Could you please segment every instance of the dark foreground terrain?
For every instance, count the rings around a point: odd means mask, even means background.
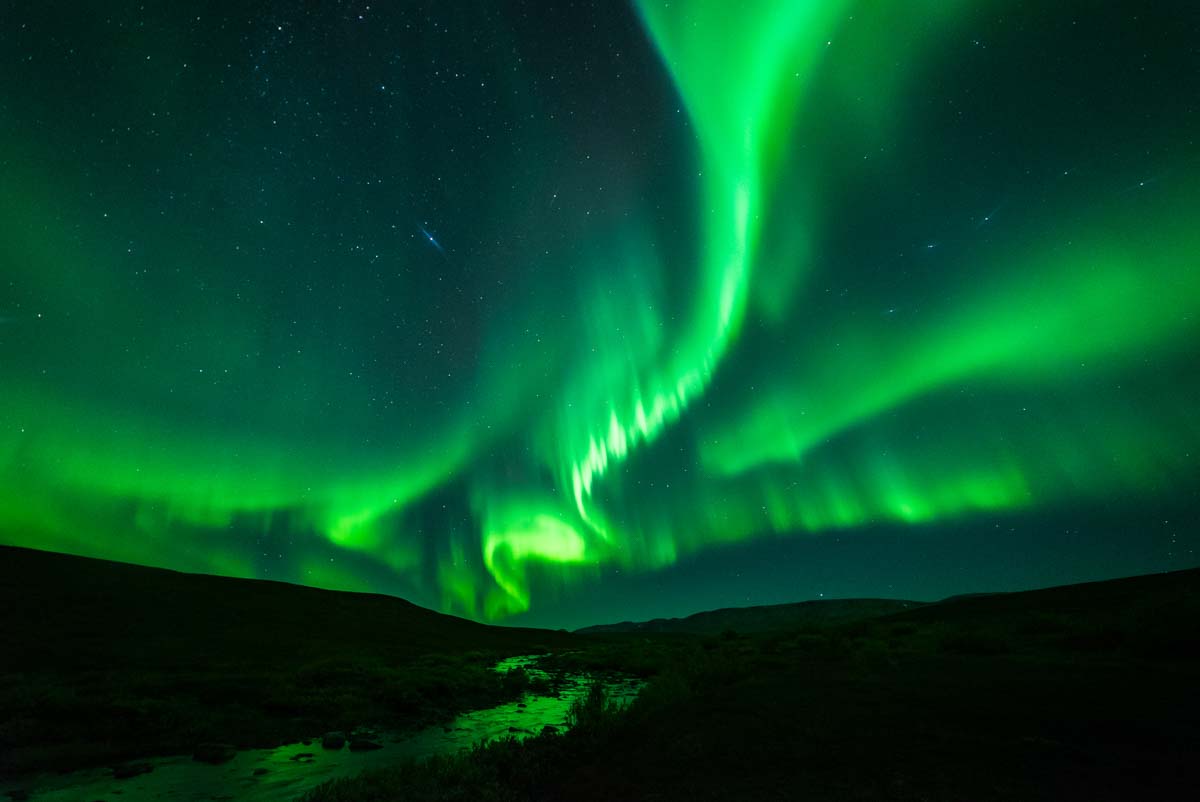
[[[462,756],[440,758],[325,786],[310,796],[311,802],[371,802],[377,800],[878,800],[1191,799],[1200,781],[1200,570],[1021,593],[964,598],[857,623],[744,636],[732,631],[713,637],[653,639],[612,636],[607,644],[563,659],[573,664],[658,671],[628,711],[612,711],[598,694],[574,712],[579,725],[564,735],[493,744]]]
[[[502,677],[489,669],[498,657],[556,649],[571,639],[564,633],[487,626],[433,612],[394,597],[326,591],[281,583],[196,575],[19,548],[0,548],[0,778],[37,770],[70,770],[157,755],[190,754],[197,745],[211,741],[239,747],[271,747],[326,732],[360,727],[417,728],[470,708],[485,707],[521,694],[526,683],[521,672]]]
[[[415,726],[516,697],[529,683],[520,672],[503,678],[486,667],[501,655],[544,652],[543,669],[647,675],[651,681],[629,709],[615,710],[598,690],[573,708],[571,731],[490,745],[331,783],[309,794],[311,802],[409,800],[759,800],[1190,799],[1200,779],[1200,570],[1018,593],[967,597],[927,605],[832,602],[829,610],[721,611],[699,619],[710,633],[713,622],[733,625],[715,634],[640,631],[582,635],[489,627],[437,614],[388,597],[333,593],[268,582],[220,579],[8,548],[0,549],[0,776],[33,769],[71,769],[157,754],[186,753],[205,740],[259,747],[356,726]]]

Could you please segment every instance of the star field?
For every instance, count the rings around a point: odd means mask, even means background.
[[[550,4],[513,2],[205,5],[110,3],[94,9],[51,3],[10,8],[0,29],[0,503],[0,541],[175,568],[387,593],[468,617],[555,626],[837,595],[924,598],[1195,566],[1200,365],[1200,150],[1200,15],[1187,3],[1138,4],[748,0],[737,9],[698,0]]]

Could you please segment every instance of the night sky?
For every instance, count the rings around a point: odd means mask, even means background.
[[[962,592],[1014,589],[1195,566],[1200,488],[1200,14],[1194,3],[800,0],[431,1],[394,3],[0,3],[0,542],[189,570],[396,594],[426,606],[483,620],[565,627],[718,607],[844,596],[931,598]]]

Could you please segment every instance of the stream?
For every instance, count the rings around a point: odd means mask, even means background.
[[[380,750],[357,752],[323,749],[319,733],[309,744],[295,743],[269,749],[239,751],[232,760],[216,766],[194,761],[191,756],[175,756],[135,761],[153,766],[150,772],[126,779],[115,779],[109,767],[59,774],[48,774],[26,779],[19,787],[28,793],[29,802],[114,802],[156,800],[175,802],[207,802],[227,799],[236,802],[291,802],[322,782],[388,766],[402,760],[455,752],[478,743],[512,735],[519,739],[540,733],[545,725],[565,730],[567,713],[573,701],[586,694],[593,677],[587,674],[564,675],[558,696],[544,696],[527,693],[522,698],[495,707],[463,713],[448,724],[433,726],[414,733],[374,732],[371,739],[384,746]],[[630,703],[644,684],[639,678],[604,678],[607,698],[623,705]],[[500,661],[494,668],[502,673],[523,666],[534,678],[547,676],[533,665],[539,656],[517,656]]]

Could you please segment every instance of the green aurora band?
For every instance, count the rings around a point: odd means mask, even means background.
[[[862,198],[894,192],[871,213],[886,217],[904,186],[937,174],[936,157],[918,163],[898,145],[929,135],[910,111],[930,77],[953,63],[946,53],[999,4],[935,1],[892,3],[745,0],[732,17],[723,3],[641,0],[635,10],[649,43],[676,92],[680,111],[659,146],[684,151],[686,164],[649,177],[624,210],[608,207],[573,230],[569,249],[521,252],[532,277],[484,312],[470,375],[412,383],[382,413],[369,374],[393,369],[376,361],[361,367],[339,346],[360,336],[282,334],[265,348],[256,305],[281,280],[246,267],[211,273],[229,254],[179,218],[149,226],[135,201],[96,214],[95,186],[140,196],[119,175],[81,176],[32,134],[7,134],[0,174],[0,259],[10,294],[0,327],[0,536],[5,542],[236,576],[266,576],[328,587],[395,592],[464,615],[497,620],[548,603],[608,568],[652,572],[723,543],[891,523],[911,526],[1118,496],[1152,503],[1195,480],[1200,427],[1197,417],[1200,286],[1197,165],[1162,149],[1141,172],[1122,164],[1081,188],[1047,172],[1034,203],[1008,206],[1002,243],[974,209],[943,242],[914,241],[857,259],[885,265],[841,301],[854,266],[832,256]],[[367,300],[346,312],[369,340],[381,314]],[[277,295],[296,294],[283,316],[303,318],[307,296],[299,273]],[[137,274],[132,234],[168,284]],[[684,233],[651,208],[674,197]],[[259,558],[284,543],[288,559],[268,572]],[[500,181],[532,194],[539,178],[517,176]],[[136,78],[147,97],[156,92],[154,76]],[[250,241],[254,221],[226,238]],[[1168,176],[1144,193],[1142,177]],[[287,228],[271,233],[286,248]]]

